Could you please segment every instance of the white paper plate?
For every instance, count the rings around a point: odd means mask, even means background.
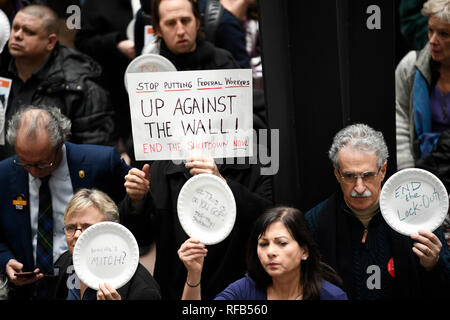
[[[225,182],[215,175],[209,174],[199,174],[189,179],[183,186],[179,194],[177,204],[178,217],[181,225],[187,234],[192,237],[207,245],[215,244],[224,240],[230,233],[234,225],[236,217],[236,203],[232,191]]]
[[[418,229],[423,229],[433,231],[441,225],[447,215],[449,204],[448,192],[442,182],[434,174],[422,169],[413,168],[402,170],[396,173],[389,178],[384,185],[381,191],[380,198],[380,207],[382,215],[388,224],[395,230],[400,233],[408,236],[413,233],[417,233]]]
[[[0,54],[3,50],[5,45],[9,39],[11,29],[8,17],[7,16],[4,12],[4,11],[0,9]]]
[[[127,82],[126,75],[129,73],[154,72],[166,72],[177,71],[176,67],[172,63],[171,61],[164,57],[158,54],[148,53],[147,54],[143,54],[137,57],[130,62],[125,72],[124,77],[124,83],[127,90]]]
[[[125,227],[119,223],[111,222],[102,222],[93,225],[84,231],[78,239],[74,248],[73,256],[73,260],[75,271],[80,280],[92,289],[99,290],[99,283],[107,282],[115,289],[120,288],[130,280],[136,271],[139,261],[139,250],[137,242],[132,233]]]
[[[130,40],[134,41],[134,32],[136,19],[134,17],[129,23],[126,30],[126,34],[129,41]]]

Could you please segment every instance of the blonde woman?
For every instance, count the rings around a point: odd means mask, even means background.
[[[117,206],[114,202],[107,194],[95,189],[80,189],[73,197],[67,206],[64,217],[64,229],[69,250],[62,255],[54,265],[59,268],[59,275],[56,286],[55,298],[59,299],[76,300],[135,300],[139,299],[154,300],[161,299],[160,295],[159,286],[148,271],[140,264],[131,280],[122,287],[116,290],[107,283],[101,284],[98,291],[93,290],[77,278],[72,263],[72,256],[75,245],[79,237],[86,229],[95,224],[106,221],[119,222],[119,214]]]

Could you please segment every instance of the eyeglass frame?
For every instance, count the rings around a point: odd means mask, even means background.
[[[358,178],[362,178],[361,179],[365,184],[365,178],[368,177],[376,177],[379,175],[381,168],[380,166],[377,171],[378,172],[368,171],[357,174],[353,173],[352,179],[353,177],[353,181],[351,182],[346,182],[345,178],[341,173],[339,168],[337,171],[339,174],[339,176],[344,183],[351,184],[355,184],[358,180]],[[367,175],[368,174],[370,174],[372,175]],[[363,175],[367,174],[365,176]]]
[[[55,165],[57,156],[61,147],[59,144],[57,148],[56,147],[56,152],[53,161],[49,164],[45,165],[33,164],[25,164],[15,160],[14,158],[13,162],[14,164],[19,166],[25,169],[36,168],[40,170],[49,169],[53,167]]]
[[[79,231],[83,232],[91,226],[92,225],[90,225],[86,227],[75,227],[74,225],[70,225],[66,226],[66,225],[62,228],[66,235],[71,238],[75,236],[76,232]],[[67,231],[67,227],[74,227],[73,233],[71,236]]]

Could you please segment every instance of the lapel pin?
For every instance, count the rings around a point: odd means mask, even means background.
[[[85,176],[85,171],[83,170],[79,170],[79,177],[83,179]]]
[[[27,205],[27,202],[23,194],[19,194],[21,195],[17,195],[13,200],[12,203],[16,210],[22,210],[25,208],[23,207]]]

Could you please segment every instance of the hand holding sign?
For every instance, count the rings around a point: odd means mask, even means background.
[[[209,156],[204,156],[200,155],[198,156],[191,156],[187,158],[187,161],[185,167],[189,169],[190,169],[190,174],[193,175],[205,173],[215,175],[220,178],[225,182],[227,181],[221,176],[221,175],[213,158]]]
[[[178,251],[178,256],[185,266],[188,272],[188,276],[195,276],[200,278],[203,266],[204,260],[207,254],[207,250],[204,244],[203,245],[200,241],[193,238],[188,238],[180,247]],[[195,279],[195,281],[191,281],[191,283],[198,283],[200,279]]]
[[[121,300],[121,297],[119,293],[107,283],[103,283],[105,284],[99,284],[99,289],[97,292],[97,300]]]
[[[415,233],[420,229],[433,231],[441,225],[447,214],[449,205],[448,194],[443,184],[438,178],[428,171],[416,168],[400,170],[390,177],[383,186],[380,196],[380,207],[382,215],[388,224],[395,230],[400,233],[408,236]]]
[[[120,288],[132,278],[138,266],[139,260],[139,250],[137,242],[133,235],[128,229],[116,222],[101,222],[93,225],[88,228],[81,234],[76,243],[73,252],[73,261],[75,271],[80,281],[95,290],[99,290],[101,285],[106,282],[114,289]],[[107,290],[112,294],[111,290]]]
[[[215,158],[240,157],[247,157],[252,156],[253,149],[253,120],[252,77],[250,69],[228,69],[226,70],[206,70],[198,71],[127,73],[126,77],[128,84],[134,148],[136,160],[183,160],[192,155],[208,155]]]
[[[419,230],[417,234],[412,234],[411,237],[412,239],[418,241],[414,245],[412,249],[414,253],[418,256],[420,260],[420,264],[428,271],[432,270],[438,262],[439,258],[439,254],[442,247],[442,243],[440,242],[439,238],[430,231],[424,230]]]
[[[126,189],[126,191],[134,205],[138,205],[142,201],[149,190],[150,186],[150,164],[144,164],[142,170],[135,168],[130,169],[128,173],[125,177],[125,181],[124,185]]]
[[[183,229],[187,235],[198,240],[204,244],[209,245],[218,243],[224,240],[230,233],[233,229],[236,217],[236,204],[234,196],[230,188],[224,180],[213,174],[204,174],[198,174],[188,180],[183,186],[178,196],[177,205],[178,218]]]

